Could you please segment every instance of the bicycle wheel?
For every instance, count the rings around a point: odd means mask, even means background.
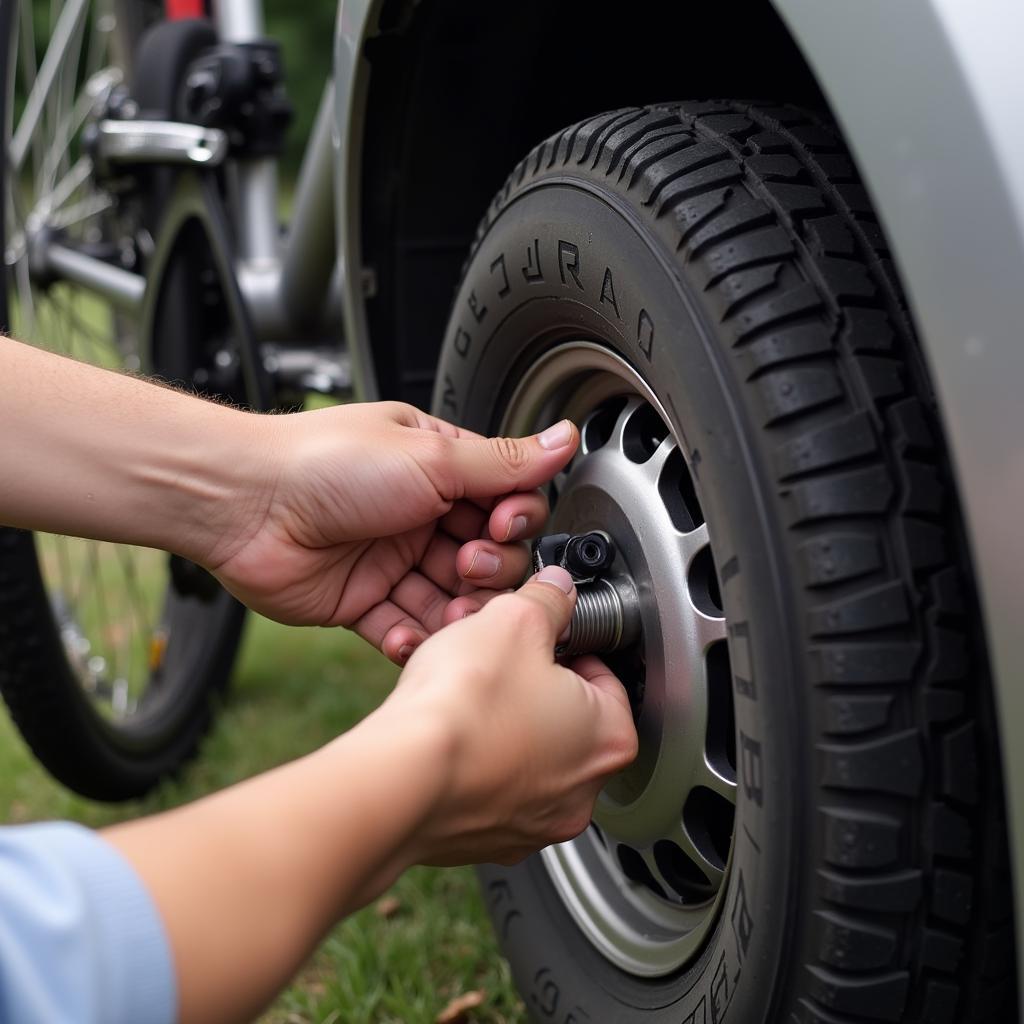
[[[0,532],[0,689],[22,734],[40,761],[65,785],[91,798],[117,800],[141,795],[191,756],[210,722],[213,699],[227,681],[240,638],[244,610],[198,567],[158,551],[4,528]],[[49,25],[41,24],[41,5],[12,0],[0,6],[0,52],[6,60],[0,86],[6,160],[0,174],[3,199],[0,220],[4,257],[0,310],[4,327],[21,340],[108,368],[138,369],[148,344],[132,317],[68,282],[41,280],[30,259],[32,240],[42,230],[134,272],[143,272],[155,225],[148,223],[144,191],[125,182],[99,183],[82,140],[82,130],[117,103],[132,103],[126,88],[132,53],[141,30],[140,5],[114,0],[74,0],[50,5]]]

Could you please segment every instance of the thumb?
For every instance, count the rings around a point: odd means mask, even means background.
[[[570,573],[558,566],[547,566],[531,578],[511,597],[515,600],[527,602],[543,614],[539,618],[542,632],[535,637],[543,646],[553,651],[555,645],[569,626],[576,599],[576,592]]]
[[[531,490],[548,482],[570,461],[579,443],[579,433],[570,420],[562,420],[539,434],[523,438],[459,438],[452,440],[448,450],[449,468],[459,481],[459,491],[469,498],[488,498],[516,491]]]

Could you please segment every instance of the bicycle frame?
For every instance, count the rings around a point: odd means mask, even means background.
[[[318,371],[319,390],[346,390],[350,378],[347,363],[338,358],[342,344],[339,274],[337,270],[334,191],[336,152],[332,144],[334,99],[333,82],[327,82],[298,176],[290,227],[282,234],[278,214],[278,165],[277,156],[223,158],[233,236],[234,275],[244,303],[254,339],[264,346],[264,362],[271,373],[282,370],[292,378]],[[156,282],[44,236],[36,245],[35,257],[53,278],[66,280],[103,297],[126,312],[142,317]],[[200,167],[203,159],[220,164],[215,155],[202,156],[201,145],[215,144],[217,132],[173,122],[145,121],[105,127],[110,146],[116,146],[115,128],[129,137],[122,151],[132,158]],[[213,21],[220,43],[252,43],[265,37],[261,0],[213,0]],[[85,0],[68,0],[58,25],[67,25],[67,40],[86,11]],[[309,347],[309,342],[329,340],[334,359]],[[58,38],[52,61],[58,66],[63,52]],[[17,135],[12,141],[12,157],[17,167]]]

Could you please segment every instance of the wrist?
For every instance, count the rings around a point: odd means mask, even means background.
[[[390,877],[383,884],[388,884],[404,870],[427,859],[434,853],[432,836],[437,817],[450,789],[456,757],[457,739],[447,716],[432,707],[397,706],[389,700],[350,732],[323,749],[329,756],[335,744],[348,746],[346,757],[358,750],[364,766],[374,765],[381,801],[376,807],[378,823],[381,808],[386,808],[388,822],[381,835],[380,863]]]
[[[260,529],[266,517],[276,485],[279,443],[276,417],[251,413],[204,401],[191,401],[180,429],[167,431],[168,443],[159,446],[143,470],[154,500],[163,510],[156,520],[160,534],[152,545],[174,552],[211,569],[224,562]]]

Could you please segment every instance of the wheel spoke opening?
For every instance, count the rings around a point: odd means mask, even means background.
[[[646,888],[659,897],[665,899],[668,895],[659,883],[642,855],[631,847],[625,844],[619,844],[616,849],[616,854],[623,874],[631,881]]]
[[[724,872],[727,861],[733,833],[735,806],[719,794],[704,786],[695,786],[688,796],[683,811],[683,824],[694,846],[707,863]]]
[[[720,641],[710,646],[706,656],[706,669],[708,704],[706,736],[706,754],[708,762],[718,775],[735,784],[737,776],[736,731],[732,675],[727,641]]]
[[[629,414],[623,427],[623,452],[630,461],[643,464],[651,458],[669,434],[669,429],[654,408],[644,402]]]
[[[604,403],[584,421],[581,431],[581,450],[583,454],[590,454],[607,444],[613,435],[618,419],[627,401],[626,396],[620,396]]]
[[[664,839],[654,843],[653,856],[662,876],[671,888],[673,894],[683,904],[703,904],[715,895],[715,886],[702,869],[672,840]]]
[[[681,449],[677,447],[668,456],[658,481],[658,491],[675,528],[682,533],[689,533],[703,525],[705,520],[695,489],[690,471]]]
[[[723,614],[721,594],[711,552],[710,546],[706,545],[699,550],[690,563],[687,580],[691,599],[695,607],[710,618],[721,618]]]

